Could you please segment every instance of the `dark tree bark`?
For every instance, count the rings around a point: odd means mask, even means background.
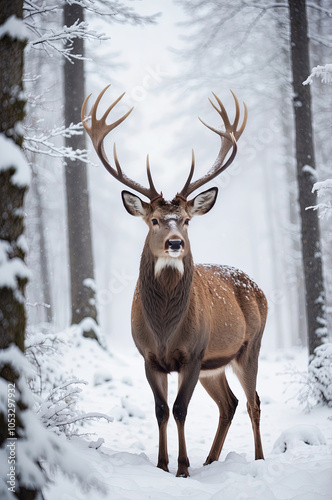
[[[67,202],[67,209],[71,286],[72,324],[79,324],[85,317],[90,317],[97,321],[97,310],[96,310],[94,289],[90,287],[89,282],[84,280],[94,279],[94,269],[90,220],[89,199],[86,164],[76,161],[67,160],[65,171]],[[66,126],[80,121],[80,109],[85,97],[84,82],[84,61],[75,59],[75,63],[66,60],[64,66],[65,121]],[[70,4],[66,3],[64,7],[64,24],[70,26],[76,21],[84,22],[84,11],[81,5]],[[86,149],[85,135],[75,135],[66,139],[66,145],[76,149]],[[72,45],[73,53],[84,56],[84,39],[75,39]],[[95,332],[91,331],[84,332],[84,335],[96,338]]]
[[[319,223],[317,212],[313,210],[307,210],[307,207],[316,205],[316,194],[312,192],[313,184],[316,180],[312,122],[310,86],[302,84],[307,78],[311,71],[309,61],[308,27],[305,0],[289,0],[290,29],[291,35],[291,49],[293,84],[293,102],[295,121],[297,173],[301,222],[303,266],[305,280],[306,300],[306,308],[308,335],[309,353],[313,354],[316,347],[323,343],[327,338],[327,327],[324,284],[323,279],[321,245]]]
[[[24,42],[4,35],[0,40],[0,71],[2,82],[0,90],[0,133],[16,142],[18,146],[22,146],[23,138],[19,135],[13,138],[13,132],[16,124],[24,119],[24,106],[25,102],[21,100],[20,95],[23,89],[22,80]],[[12,259],[17,258],[24,261],[24,252],[19,244],[19,238],[24,233],[23,210],[23,201],[27,186],[19,186],[13,179],[16,169],[14,161],[13,166],[6,169],[0,170],[0,240],[4,250],[7,246],[6,257],[0,266],[7,265],[6,259]],[[16,290],[23,296],[27,280],[17,277],[17,290],[3,284],[0,289],[0,348],[4,349],[13,343],[23,351],[26,322],[25,306]],[[10,2],[4,2],[0,11],[0,25],[4,24],[9,17],[14,15],[22,19],[22,10],[23,0],[14,0]],[[8,380],[13,381],[10,377]]]
[[[15,176],[22,167],[18,163],[22,160],[17,160],[17,151],[22,144],[23,138],[19,133],[17,127],[24,117],[24,109],[25,103],[22,99],[23,83],[22,85],[24,39],[18,39],[14,31],[9,30],[9,34],[3,35],[0,39],[0,73],[1,77],[0,100],[0,136],[7,152],[13,147],[13,159],[9,158],[8,165],[4,165],[0,170],[0,243],[1,249],[0,272],[0,347],[2,354],[6,354],[7,349],[14,345],[24,352],[24,343],[26,323],[26,317],[24,301],[25,288],[27,283],[24,261],[24,246],[20,241],[24,232],[23,205],[27,184],[21,177],[20,182]],[[25,435],[26,431],[22,414],[27,408],[22,399],[19,387],[14,388],[19,376],[16,368],[7,357],[7,361],[0,362],[0,378],[7,388],[11,388],[11,397],[15,399],[15,427],[9,428],[8,418],[14,414],[8,411],[0,410],[0,447],[5,449],[8,457],[8,444],[16,449],[16,440]],[[0,489],[12,486],[13,497],[26,500],[33,500],[40,496],[40,491],[34,486],[26,487],[19,476],[14,472],[13,486],[9,484],[0,484]],[[12,0],[8,2],[2,2],[0,12],[0,25],[5,24],[12,15],[22,20],[23,12],[23,0]],[[2,278],[7,275],[7,280]],[[8,473],[10,472],[8,461]]]

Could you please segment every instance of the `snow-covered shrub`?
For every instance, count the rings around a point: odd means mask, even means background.
[[[308,377],[312,385],[313,395],[317,402],[332,407],[332,343],[326,343],[319,346],[315,349],[314,354],[309,364],[308,371]]]
[[[77,337],[82,341],[78,327],[70,328],[65,332],[55,333],[46,325],[41,325],[40,331],[30,332],[26,345],[26,355],[31,363],[36,369],[36,375],[29,380],[30,387],[35,396],[35,402],[34,406],[35,412],[45,428],[51,429],[58,434],[64,433],[68,437],[82,435],[77,426],[82,426],[86,420],[103,418],[109,421],[114,419],[103,414],[93,412],[87,413],[79,410],[80,394],[83,390],[78,386],[87,385],[86,381],[77,378],[67,372],[63,365],[63,358],[64,352],[75,348]]]
[[[35,369],[35,376],[30,378],[28,382],[30,388],[33,393],[42,396],[42,394],[48,393],[55,387],[60,385],[66,380],[61,365],[61,351],[67,347],[66,337],[62,334],[56,334],[53,330],[51,325],[47,324],[42,324],[35,330],[30,329],[25,342],[25,354],[27,359]]]
[[[94,412],[88,413],[80,411],[78,406],[81,389],[77,386],[80,384],[88,384],[84,380],[73,379],[68,381],[62,385],[55,388],[50,393],[44,400],[40,398],[36,414],[46,429],[49,428],[58,434],[63,433],[68,437],[77,436],[81,434],[78,429],[77,424],[81,425],[86,421],[92,419],[99,419],[103,418],[110,422],[114,419],[103,414]]]
[[[81,451],[76,443],[69,442],[63,434],[59,435],[45,428],[41,421],[31,409],[35,403],[33,394],[29,390],[26,380],[34,376],[33,368],[18,347],[13,345],[0,351],[0,368],[5,365],[10,366],[17,376],[15,383],[15,389],[17,397],[19,396],[26,409],[20,409],[19,414],[20,426],[18,420],[16,430],[19,436],[18,440],[13,441],[15,449],[15,476],[20,486],[31,487],[43,490],[52,479],[54,471],[61,470],[64,474],[77,479],[79,485],[84,489],[96,488],[104,492],[104,488],[94,475],[96,471],[92,470],[90,462],[82,456]],[[8,450],[1,448],[0,453],[0,500],[11,500],[15,497],[8,488]],[[5,409],[8,402],[8,390],[7,385],[1,378],[0,383],[0,406]]]
[[[307,372],[295,372],[295,382],[300,384],[301,388],[298,393],[297,397],[300,403],[305,406],[305,410],[309,412],[314,407],[318,404],[322,404],[326,406],[332,407],[332,343],[324,343],[316,348],[309,364]]]

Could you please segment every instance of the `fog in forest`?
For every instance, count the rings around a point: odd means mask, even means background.
[[[288,34],[287,9],[266,13],[260,18],[254,11],[243,16],[231,15],[220,22],[218,33],[202,12],[203,25],[195,23],[179,2],[146,0],[134,6],[139,13],[147,15],[162,12],[155,25],[137,26],[111,23],[107,18],[91,16],[89,27],[106,34],[109,39],[102,41],[86,41],[87,71],[85,86],[86,95],[92,93],[88,108],[106,85],[111,84],[99,106],[104,111],[123,92],[127,93],[111,114],[109,120],[114,121],[134,106],[133,113],[105,140],[107,156],[111,159],[114,141],[122,168],[129,176],[146,186],[146,155],[149,154],[151,169],[156,188],[169,200],[181,189],[189,173],[192,147],[196,154],[196,178],[207,172],[215,160],[219,150],[219,138],[198,120],[198,116],[211,126],[221,127],[220,118],[208,101],[213,92],[222,100],[230,116],[234,116],[235,108],[230,89],[239,97],[243,117],[243,100],[247,104],[249,115],[247,127],[238,144],[238,155],[232,166],[206,187],[218,186],[219,193],[216,205],[210,213],[191,222],[190,239],[195,262],[227,264],[241,269],[250,275],[265,292],[269,303],[269,315],[262,351],[294,345],[304,345],[306,341],[303,282],[301,264],[299,216],[294,149],[294,121],[292,111],[290,64],[286,41]],[[122,186],[108,174],[95,154],[88,137],[91,163],[88,168],[90,201],[99,322],[110,347],[127,345],[132,342],[130,332],[130,308],[147,228],[142,220],[130,216],[123,207],[121,199]],[[70,322],[68,258],[62,159],[38,155],[35,171],[38,177],[38,197],[33,186],[29,192],[27,206],[28,263],[34,275],[28,287],[29,319],[31,325],[46,321],[46,312],[41,284],[40,252],[47,252],[50,293],[54,326],[58,331]],[[36,75],[41,68],[42,78],[34,83],[44,92],[43,117],[45,127],[63,126],[62,109],[63,105],[61,64],[35,52],[30,57],[29,74]],[[331,88],[316,78],[312,85],[315,125],[318,180],[324,180],[331,171],[331,144],[326,141],[330,119]],[[326,220],[322,227],[325,273],[329,277],[331,268],[331,231]],[[311,65],[324,64],[326,49],[315,44],[312,49]],[[319,29],[316,11],[311,10],[311,29]],[[45,238],[45,250],[40,247],[41,230]],[[327,278],[329,297],[331,304],[330,278]]]

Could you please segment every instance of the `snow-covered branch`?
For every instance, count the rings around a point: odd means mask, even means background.
[[[73,53],[73,39],[89,39],[106,40],[110,38],[103,33],[97,33],[96,31],[88,29],[88,22],[77,19],[71,26],[64,26],[60,29],[53,29],[49,22],[46,22],[50,15],[61,14],[64,2],[56,2],[52,4],[38,1],[26,0],[24,4],[24,23],[30,32],[30,39],[27,44],[26,50],[37,49],[41,47],[50,54],[57,53],[62,56],[73,62],[76,59],[84,59],[82,55]],[[155,24],[160,14],[158,13],[147,16],[142,16],[136,13],[134,9],[123,4],[117,1],[95,0],[65,0],[69,4],[76,4],[82,6],[85,10],[98,15],[110,17],[112,22],[121,23],[128,23],[136,25],[151,24]]]
[[[314,206],[307,207],[307,209],[319,210],[319,217],[323,219],[323,218],[328,219],[326,218],[332,217],[332,179],[327,179],[324,181],[316,182],[313,187],[312,192],[316,192],[318,197],[324,196],[328,195],[330,199],[326,200],[326,202],[320,203]]]
[[[79,60],[83,60],[85,59],[82,54],[77,54],[73,53],[73,48],[72,44],[74,39],[92,39],[105,40],[110,39],[103,33],[98,33],[93,30],[88,30],[88,22],[79,22],[77,19],[74,24],[69,27],[65,26],[59,30],[55,31],[50,29],[46,34],[42,34],[42,28],[36,26],[32,23],[26,22],[26,27],[37,37],[33,40],[28,42],[26,51],[28,51],[32,48],[38,48],[39,45],[42,45],[44,49],[53,51],[58,53],[71,61],[75,59]],[[58,46],[56,42],[62,42]]]
[[[314,76],[315,77],[321,78],[322,83],[328,84],[332,84],[332,64],[325,64],[324,66],[320,65],[317,66],[312,69],[311,73],[307,79],[303,82],[303,85],[312,84]]]
[[[244,4],[249,7],[259,8],[260,9],[265,10],[279,8],[287,8],[287,10],[289,6],[287,2],[276,2],[266,3],[264,4],[255,2],[245,1]],[[311,2],[307,2],[307,4],[306,4],[308,8],[312,8],[328,16],[328,17],[332,17],[332,12],[316,4]]]
[[[23,5],[23,9],[25,20],[29,17],[36,16],[34,15],[46,14],[50,12],[55,13],[53,12],[59,11],[60,6],[58,5],[60,4],[51,5],[47,5],[43,2],[40,6],[36,1],[26,0],[25,0]]]
[[[112,21],[121,24],[143,25],[144,24],[154,24],[157,22],[157,18],[162,14],[160,12],[147,16],[142,16],[136,13],[133,7],[130,7],[117,1],[101,0],[65,0],[69,3],[74,3],[83,6],[86,10],[102,16],[108,16],[112,17]]]
[[[32,153],[38,153],[57,158],[64,158],[72,160],[78,160],[85,163],[90,163],[88,156],[88,150],[74,150],[70,147],[62,146],[56,146],[52,140],[59,137],[70,137],[74,135],[82,135],[83,131],[83,127],[82,123],[74,124],[73,123],[68,127],[63,126],[61,127],[56,127],[49,131],[43,133],[37,136],[30,135],[25,135],[24,149]]]

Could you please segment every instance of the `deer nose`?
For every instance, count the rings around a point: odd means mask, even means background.
[[[181,249],[181,246],[182,248],[184,244],[183,240],[175,239],[171,239],[166,241],[166,249],[168,249],[172,251],[177,251]]]

